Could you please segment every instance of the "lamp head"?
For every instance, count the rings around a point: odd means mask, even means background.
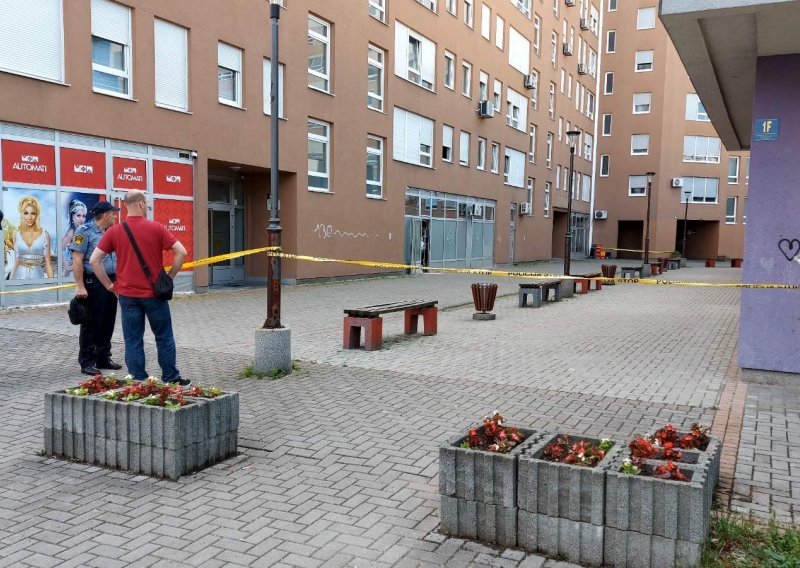
[[[650,171],[652,172],[647,172],[647,175],[646,173],[648,183],[650,183],[652,182],[654,177],[656,174],[657,173]]]
[[[567,131],[566,133],[568,141],[570,147],[574,149],[578,139],[581,133],[579,130],[573,130],[571,131]]]

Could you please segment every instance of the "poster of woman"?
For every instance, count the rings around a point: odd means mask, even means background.
[[[10,240],[10,253],[5,265],[7,280],[52,279],[56,277],[56,264],[57,260],[56,245],[53,239],[56,234],[56,192],[52,190],[35,190],[4,188],[2,210],[10,226],[8,232],[14,235],[3,240]]]
[[[100,195],[85,193],[72,192],[61,194],[61,215],[60,223],[62,235],[59,245],[62,252],[62,276],[69,277],[73,275],[72,252],[67,248],[74,236],[75,230],[84,223],[90,221],[88,213],[100,199]]]

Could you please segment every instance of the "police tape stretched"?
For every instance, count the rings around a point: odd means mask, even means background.
[[[484,269],[431,267],[399,263],[319,257],[280,252],[278,247],[262,247],[200,259],[184,264],[183,268],[192,268],[256,254],[265,253],[272,256],[303,261],[346,264],[379,268],[421,270],[427,272],[438,272],[521,278],[541,278],[576,279],[581,277],[535,272],[516,272]],[[664,285],[674,286],[778,289],[795,290],[800,289],[800,285],[748,283],[712,283],[635,278],[617,278],[597,277],[592,279],[604,282],[617,282],[625,284]],[[75,283],[21,290],[12,290],[0,291],[0,295],[23,294],[73,288]]]

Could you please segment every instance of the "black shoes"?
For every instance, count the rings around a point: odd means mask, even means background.
[[[188,379],[183,379],[181,378],[174,381],[170,381],[169,384],[172,385],[176,385],[184,387],[190,385],[191,381]]]
[[[102,374],[100,370],[94,365],[89,365],[89,366],[81,368],[81,373],[87,375],[95,376],[96,375]]]
[[[117,363],[110,359],[104,362],[100,362],[95,366],[99,369],[118,370],[122,369],[122,365]]]

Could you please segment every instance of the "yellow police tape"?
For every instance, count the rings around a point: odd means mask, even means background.
[[[427,272],[438,272],[521,278],[577,279],[582,277],[557,274],[530,272],[516,272],[485,269],[430,267],[398,263],[328,258],[277,252],[278,247],[262,247],[200,259],[183,264],[183,268],[192,268],[261,253],[266,253],[271,256],[310,262],[336,263],[371,267],[376,268],[421,270]],[[637,278],[615,278],[597,277],[591,279],[603,282],[614,282],[635,284],[701,287],[750,288],[800,290],[800,285],[744,283],[713,283]],[[0,291],[0,295],[8,295],[50,291],[73,288],[75,283],[21,290],[12,290]]]

